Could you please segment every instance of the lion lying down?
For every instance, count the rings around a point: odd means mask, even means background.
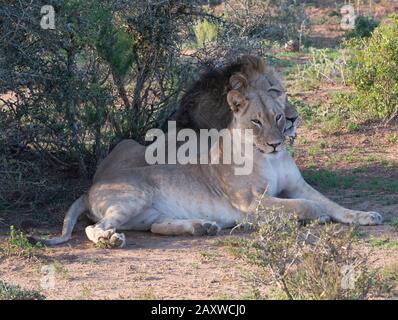
[[[366,212],[347,209],[333,202],[315,190],[304,181],[294,161],[285,148],[284,143],[285,137],[291,128],[286,118],[286,99],[281,100],[281,95],[274,86],[266,87],[259,79],[264,73],[264,67],[260,59],[246,56],[243,68],[228,75],[227,91],[222,97],[222,106],[228,106],[227,114],[230,119],[226,127],[228,131],[251,129],[253,133],[252,141],[245,138],[238,141],[243,149],[250,143],[254,146],[252,155],[253,167],[252,173],[245,175],[235,175],[236,164],[172,164],[146,166],[144,159],[145,148],[132,140],[121,142],[99,168],[89,191],[74,202],[67,212],[61,237],[48,240],[39,240],[48,245],[55,245],[69,240],[77,218],[87,210],[95,224],[86,228],[87,237],[95,243],[100,241],[111,247],[123,247],[126,242],[124,234],[116,231],[123,230],[149,230],[155,233],[166,235],[190,234],[194,235],[215,234],[222,228],[230,228],[243,221],[253,209],[253,205],[261,195],[264,207],[283,207],[286,212],[295,212],[299,219],[327,221],[331,220],[344,223],[357,223],[363,225],[373,225],[382,223],[382,216],[376,212]],[[222,146],[216,143],[210,150],[211,155],[220,156]],[[239,71],[253,69],[249,74]]]

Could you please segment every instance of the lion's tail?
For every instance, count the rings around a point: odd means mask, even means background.
[[[70,207],[64,219],[62,232],[61,236],[51,239],[42,239],[34,238],[35,240],[40,242],[46,245],[55,245],[60,244],[66,242],[71,239],[71,234],[79,216],[85,212],[88,209],[87,204],[86,195],[82,195],[76,200],[74,202]]]

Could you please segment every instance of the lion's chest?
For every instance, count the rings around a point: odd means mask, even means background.
[[[294,162],[292,166],[292,159],[285,150],[276,154],[270,154],[264,155],[264,160],[261,165],[261,173],[263,177],[265,182],[266,194],[270,196],[276,197],[282,192],[287,189],[290,183],[299,176],[299,171],[298,173],[297,168],[294,164]]]

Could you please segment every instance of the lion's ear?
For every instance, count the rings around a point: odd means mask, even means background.
[[[230,92],[229,90],[227,97],[227,101],[230,107],[233,112],[237,112],[241,110],[245,105],[245,99],[244,97],[239,91],[235,90],[231,90]]]
[[[233,75],[230,78],[229,82],[232,89],[237,90],[244,88],[246,88],[248,84],[247,78],[242,74],[241,73],[237,73]]]

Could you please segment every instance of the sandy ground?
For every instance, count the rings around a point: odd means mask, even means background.
[[[154,235],[148,232],[127,232],[127,247],[123,249],[99,249],[87,240],[82,230],[78,230],[70,243],[46,250],[34,258],[0,257],[0,279],[13,284],[17,284],[26,289],[38,290],[49,299],[246,299],[253,296],[254,288],[259,289],[264,298],[268,298],[269,286],[254,284],[250,275],[256,273],[256,269],[248,265],[228,251],[220,242],[231,236],[227,230],[217,237],[168,237]],[[384,267],[398,262],[398,252],[397,248],[372,250],[373,267]],[[361,232],[368,238],[374,237],[398,240],[398,232],[393,232],[388,225],[370,227],[362,227]],[[54,266],[54,286],[46,290],[42,286],[48,278],[46,266]],[[244,232],[238,231],[237,236],[247,236]],[[363,247],[363,251],[369,251],[368,247]],[[5,240],[3,235],[0,240]]]
[[[39,290],[49,299],[151,299],[155,298],[164,299],[205,299],[244,298],[252,293],[252,284],[247,277],[247,273],[252,272],[253,268],[249,267],[229,253],[219,244],[219,240],[229,236],[227,231],[220,236],[195,238],[191,237],[169,237],[157,236],[147,232],[127,232],[128,243],[126,249],[99,249],[94,247],[85,237],[81,230],[68,244],[47,250],[43,255],[35,259],[28,260],[19,258],[0,258],[0,278],[10,283],[22,285],[22,288]],[[42,290],[41,285],[46,274],[41,267],[55,263],[55,284],[54,288]]]

